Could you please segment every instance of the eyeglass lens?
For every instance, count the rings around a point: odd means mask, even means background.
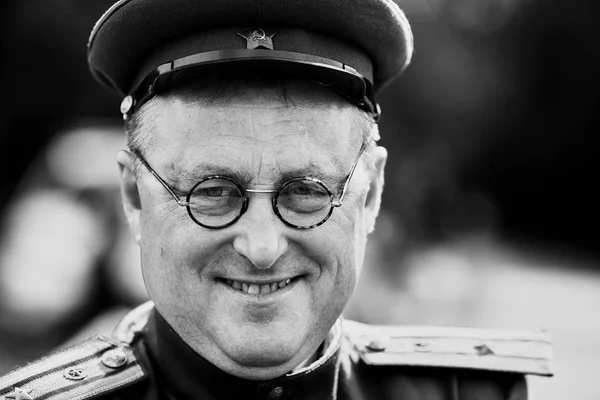
[[[308,227],[316,225],[325,220],[329,215],[332,208],[331,204],[332,198],[331,194],[327,188],[321,183],[315,180],[300,178],[302,179],[295,179],[285,184],[280,190],[275,200],[276,209],[282,219],[292,225],[300,227]]]

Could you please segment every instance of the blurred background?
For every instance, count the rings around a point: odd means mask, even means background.
[[[411,20],[416,40],[416,52],[409,70],[380,96],[382,144],[390,150],[382,212],[376,231],[371,237],[362,281],[346,311],[346,317],[374,324],[407,324],[537,330],[547,330],[553,335],[556,377],[530,379],[538,399],[600,399],[600,386],[596,377],[600,362],[600,220],[596,136],[598,131],[600,38],[596,0],[396,0]],[[139,269],[139,256],[126,229],[118,198],[115,152],[126,144],[118,109],[120,101],[91,79],[86,62],[86,43],[93,24],[113,0],[4,0],[0,6],[0,76],[3,105],[0,114],[0,160],[3,173],[0,189],[0,375],[92,331],[106,333],[124,312],[147,299]]]

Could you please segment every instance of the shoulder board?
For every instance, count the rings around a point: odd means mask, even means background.
[[[344,333],[354,351],[365,364],[376,366],[409,366],[459,368],[508,372],[548,376],[553,376],[552,365],[553,353],[550,335],[544,331],[539,332],[442,327],[378,325],[370,325],[344,320]]]
[[[116,342],[100,335],[58,351],[14,371],[0,378],[0,400],[28,400],[33,399],[56,400],[80,400],[95,397],[129,385],[141,380],[146,376],[137,361],[131,347]]]

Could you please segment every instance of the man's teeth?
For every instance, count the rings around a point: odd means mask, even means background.
[[[288,285],[291,281],[291,279],[288,279],[277,282],[273,282],[269,284],[250,284],[237,281],[229,279],[228,278],[225,282],[231,287],[236,290],[241,291],[245,293],[256,295],[261,294],[267,294],[278,290]]]

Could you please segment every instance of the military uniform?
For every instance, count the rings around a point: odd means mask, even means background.
[[[165,400],[200,399],[204,400],[245,399],[283,400],[326,399],[355,400],[371,399],[436,400],[519,400],[527,398],[526,374],[551,375],[552,348],[547,334],[464,329],[393,326],[371,326],[339,319],[319,349],[315,360],[278,378],[265,381],[251,381],[229,375],[208,362],[187,346],[154,308],[153,303],[146,303],[133,311],[121,322],[111,338],[98,336],[48,356],[0,379],[0,400],[118,399]],[[407,18],[392,0],[119,0],[103,15],[92,30],[88,45],[88,61],[92,74],[105,86],[122,96],[121,111],[126,122],[149,99],[169,90],[173,83],[196,77],[206,78],[225,71],[237,78],[249,70],[263,75],[306,79],[331,89],[378,120],[380,111],[375,96],[407,67],[413,54],[413,37]]]
[[[376,400],[381,399],[426,400],[520,400],[528,398],[526,374],[551,376],[552,347],[548,333],[454,328],[398,326],[373,326],[340,319],[333,327],[329,338],[319,351],[320,357],[308,366],[279,378],[266,381],[251,381],[228,375],[206,361],[187,346],[148,302],[133,310],[119,323],[111,337],[97,336],[34,362],[0,379],[0,400],[43,399],[47,400],[82,399],[123,400],[128,399],[151,400],[204,400],[247,399],[266,400],[303,399]]]

